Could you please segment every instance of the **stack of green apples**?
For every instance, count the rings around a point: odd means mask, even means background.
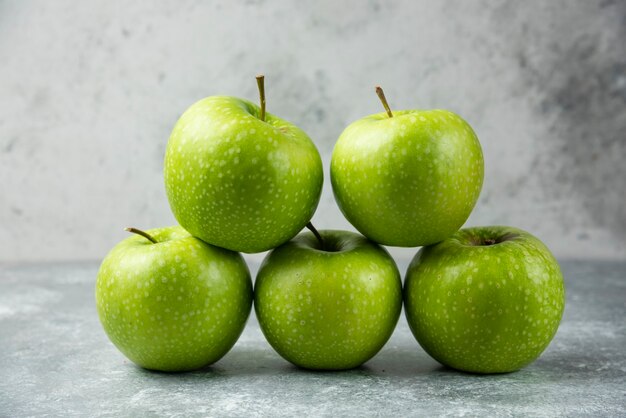
[[[536,359],[555,335],[564,309],[564,284],[558,264],[548,249],[535,237],[517,228],[498,226],[461,229],[477,202],[482,186],[484,169],[481,147],[473,129],[459,116],[447,110],[391,110],[380,86],[376,90],[386,111],[355,121],[342,132],[331,155],[330,175],[335,198],[344,216],[362,234],[336,230],[316,230],[310,222],[319,202],[324,173],[319,152],[307,134],[296,126],[266,111],[263,77],[258,77],[260,107],[246,100],[223,96],[208,97],[192,105],[177,121],[168,143],[164,162],[165,184],[170,207],[180,226],[148,230],[126,228],[135,234],[118,244],[104,259],[97,276],[96,303],[101,322],[109,338],[129,359],[145,368],[166,371],[194,370],[215,363],[231,349],[242,332],[254,302],[257,319],[268,342],[284,359],[306,369],[342,370],[359,366],[374,356],[392,335],[403,305],[410,328],[420,345],[436,360],[452,368],[479,374],[515,371]],[[403,286],[398,267],[383,246],[422,247],[409,266]],[[254,286],[241,252],[254,253],[271,250],[261,265]]]

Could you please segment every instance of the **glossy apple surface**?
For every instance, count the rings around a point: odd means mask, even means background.
[[[380,244],[407,247],[422,246],[438,242],[450,236],[464,224],[477,201],[483,182],[483,158],[479,141],[469,124],[456,114],[445,110],[408,110],[393,112],[393,118],[384,113],[368,116],[349,125],[340,136],[332,153],[331,166],[331,181],[335,197],[341,210],[351,224],[365,236]]]
[[[251,278],[241,254],[209,245],[191,236],[179,226],[146,231],[158,242],[154,244],[141,236],[133,235],[115,246],[103,261],[97,276],[96,293],[96,306],[104,330],[115,346],[133,362],[147,369],[166,371],[184,371],[196,369],[213,363],[227,353],[237,340],[243,329],[250,312],[253,297]]]
[[[312,233],[303,233],[270,253],[261,266],[255,285],[255,310],[263,332],[270,344],[283,358],[302,368],[333,370],[353,368],[367,361],[379,351],[392,334],[400,314],[402,302],[401,279],[394,261],[384,249],[360,235],[344,231],[320,231],[324,244],[323,250]]]
[[[407,320],[415,337],[424,350],[442,364],[464,371],[480,373],[497,373],[515,371],[534,361],[546,348],[558,329],[565,303],[564,283],[558,263],[545,245],[534,236],[516,228],[495,226],[463,229],[440,243],[421,249],[410,264],[405,280],[404,297]]]
[[[211,244],[232,250],[253,253],[272,249],[296,235],[310,221],[319,201],[323,180],[322,162],[319,153],[310,138],[298,127],[269,113],[261,121],[259,107],[245,100],[227,96],[212,96],[193,104],[176,123],[166,149],[164,174],[167,195],[173,213],[180,224],[193,235]]]

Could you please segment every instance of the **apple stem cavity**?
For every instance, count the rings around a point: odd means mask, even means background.
[[[306,224],[306,228],[310,230],[314,235],[318,241],[320,245],[320,249],[325,252],[325,247],[323,238],[321,236],[317,230],[310,221],[309,223]]]
[[[376,86],[375,90],[385,109],[389,118],[393,117],[393,115],[387,101],[383,90],[381,86]]]
[[[265,121],[266,106],[265,94],[264,83],[264,75],[257,75],[256,78],[259,92],[260,100],[260,119],[261,121]]]
[[[153,243],[155,244],[158,243],[153,237],[144,231],[132,227],[128,227],[124,230],[132,233],[137,234],[147,239]]]
[[[509,234],[494,236],[496,237],[475,237],[470,240],[470,245],[475,246],[490,246],[499,244],[508,241],[512,240],[518,237],[520,235],[513,233],[507,233]]]

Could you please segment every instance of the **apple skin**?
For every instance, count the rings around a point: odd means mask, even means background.
[[[565,301],[564,283],[558,263],[545,245],[531,234],[513,227],[493,226],[463,229],[440,243],[421,249],[410,264],[406,275],[404,293],[405,313],[414,336],[427,353],[442,364],[463,371],[478,373],[499,373],[515,371],[534,361],[546,348],[557,331],[563,312]]]
[[[325,230],[320,232],[326,248],[333,251],[321,251],[319,243],[311,233],[303,233],[267,255],[259,271],[255,285],[255,310],[262,330],[269,343],[283,358],[300,367],[323,370],[337,370],[354,368],[367,361],[379,351],[390,337],[397,323],[402,308],[402,290],[401,279],[396,264],[386,250],[362,236],[353,232]]]
[[[241,254],[209,245],[191,236],[182,227],[169,227],[146,231],[159,242],[155,245],[143,237],[134,235],[118,243],[104,259],[98,273],[95,296],[98,314],[105,332],[116,347],[133,362],[147,369],[172,372],[194,370],[214,363],[229,351],[242,332],[250,312],[253,298],[251,277]]]
[[[477,201],[483,183],[484,165],[480,144],[472,128],[460,116],[445,110],[407,110],[394,112],[391,118],[385,113],[375,114],[361,119],[348,126],[339,137],[332,154],[330,174],[334,195],[343,214],[356,229],[371,240],[386,245],[406,247],[424,246],[441,241],[454,233],[465,223]]]
[[[252,253],[269,250],[291,239],[309,222],[319,202],[323,181],[323,170],[320,156],[314,144],[306,134],[293,124],[267,113],[265,122],[259,119],[260,108],[246,100],[224,96],[212,96],[195,103],[180,117],[173,130],[166,149],[164,173],[167,196],[173,213],[180,224],[193,235],[211,244],[231,250]]]

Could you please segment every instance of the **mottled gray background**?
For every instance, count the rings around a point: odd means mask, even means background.
[[[191,1],[100,1],[0,1],[0,261],[99,259],[125,234],[121,228],[128,225],[147,228],[174,223],[163,189],[162,160],[170,130],[181,113],[196,100],[212,94],[229,94],[256,100],[255,74],[262,72],[267,76],[268,110],[301,126],[317,142],[327,170],[333,143],[346,125],[366,114],[382,111],[372,86],[382,83],[393,108],[447,108],[460,114],[473,125],[483,145],[486,163],[486,178],[482,194],[468,225],[509,224],[534,232],[561,258],[626,259],[626,132],[626,1],[444,1],[364,2],[350,1],[294,2],[282,1],[209,2]],[[333,201],[328,180],[314,222],[321,228],[349,228]],[[407,256],[416,250],[393,250],[396,255]]]

